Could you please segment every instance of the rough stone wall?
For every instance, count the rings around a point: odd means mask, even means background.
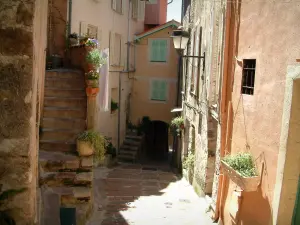
[[[40,45],[43,37],[47,34],[41,34],[42,28],[47,26],[43,16],[47,14],[44,9],[47,9],[47,1],[43,0],[36,1],[32,0],[23,1],[19,0],[14,1],[8,0],[2,0],[0,6],[0,113],[0,193],[2,193],[0,205],[0,210],[6,212],[15,220],[17,225],[31,225],[37,223],[36,191],[37,183],[37,146],[38,130],[36,125],[37,119],[37,89],[39,72],[44,71],[44,54],[45,46]]]
[[[198,34],[197,40],[201,40],[201,50],[200,55],[205,54],[205,68],[202,72],[203,65],[203,61],[201,61],[197,85],[194,92],[191,92],[191,84],[193,69],[196,65],[191,63],[191,58],[187,58],[184,64],[184,87],[185,93],[184,114],[187,131],[193,126],[196,132],[195,136],[195,140],[191,140],[191,135],[185,131],[183,146],[186,148],[182,150],[186,154],[189,144],[187,143],[195,141],[195,163],[193,185],[199,195],[216,193],[217,185],[214,185],[214,191],[212,190],[213,180],[217,180],[215,170],[215,155],[219,154],[218,142],[219,140],[217,132],[218,128],[218,107],[212,108],[211,105],[219,102],[218,90],[220,87],[219,80],[221,69],[220,56],[222,52],[222,24],[219,19],[222,15],[222,2],[198,1],[194,0],[192,1],[185,1],[185,3],[191,3],[186,9],[183,19],[183,23],[184,29],[191,31],[191,34],[196,30],[202,28],[202,35]],[[185,54],[192,55],[195,48],[192,35],[191,35],[190,42]]]

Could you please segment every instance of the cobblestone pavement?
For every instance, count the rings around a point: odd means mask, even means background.
[[[122,165],[112,169],[102,168],[97,168],[94,173],[95,177],[94,190],[95,203],[92,218],[87,225],[172,225],[208,225],[213,224],[209,217],[204,213],[207,206],[204,198],[199,198],[185,179],[178,179],[173,173],[161,171],[144,170],[140,165]]]

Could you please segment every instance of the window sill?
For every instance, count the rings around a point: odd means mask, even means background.
[[[120,15],[124,15],[123,12],[120,12],[114,9],[112,9],[114,12]]]
[[[167,104],[167,100],[163,101],[157,100],[151,100],[150,98],[150,102],[153,103],[163,104]]]

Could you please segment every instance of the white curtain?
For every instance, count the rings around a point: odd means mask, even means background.
[[[99,91],[100,109],[102,111],[109,111],[109,48],[107,48],[102,51],[102,54],[105,59],[106,59],[106,63],[100,68],[100,79],[99,86],[100,90]]]

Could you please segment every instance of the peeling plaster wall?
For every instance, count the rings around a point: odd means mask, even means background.
[[[38,129],[37,124],[39,116],[37,113],[37,99],[38,77],[43,77],[44,69],[44,54],[46,38],[46,33],[43,28],[46,27],[47,5],[47,0],[33,1],[18,1],[2,0],[0,7],[0,113],[0,192],[6,191],[9,193],[20,192],[6,199],[0,207],[1,210],[8,210],[8,212],[15,220],[17,225],[31,225],[37,223],[37,196],[36,192],[37,184],[37,149]]]

